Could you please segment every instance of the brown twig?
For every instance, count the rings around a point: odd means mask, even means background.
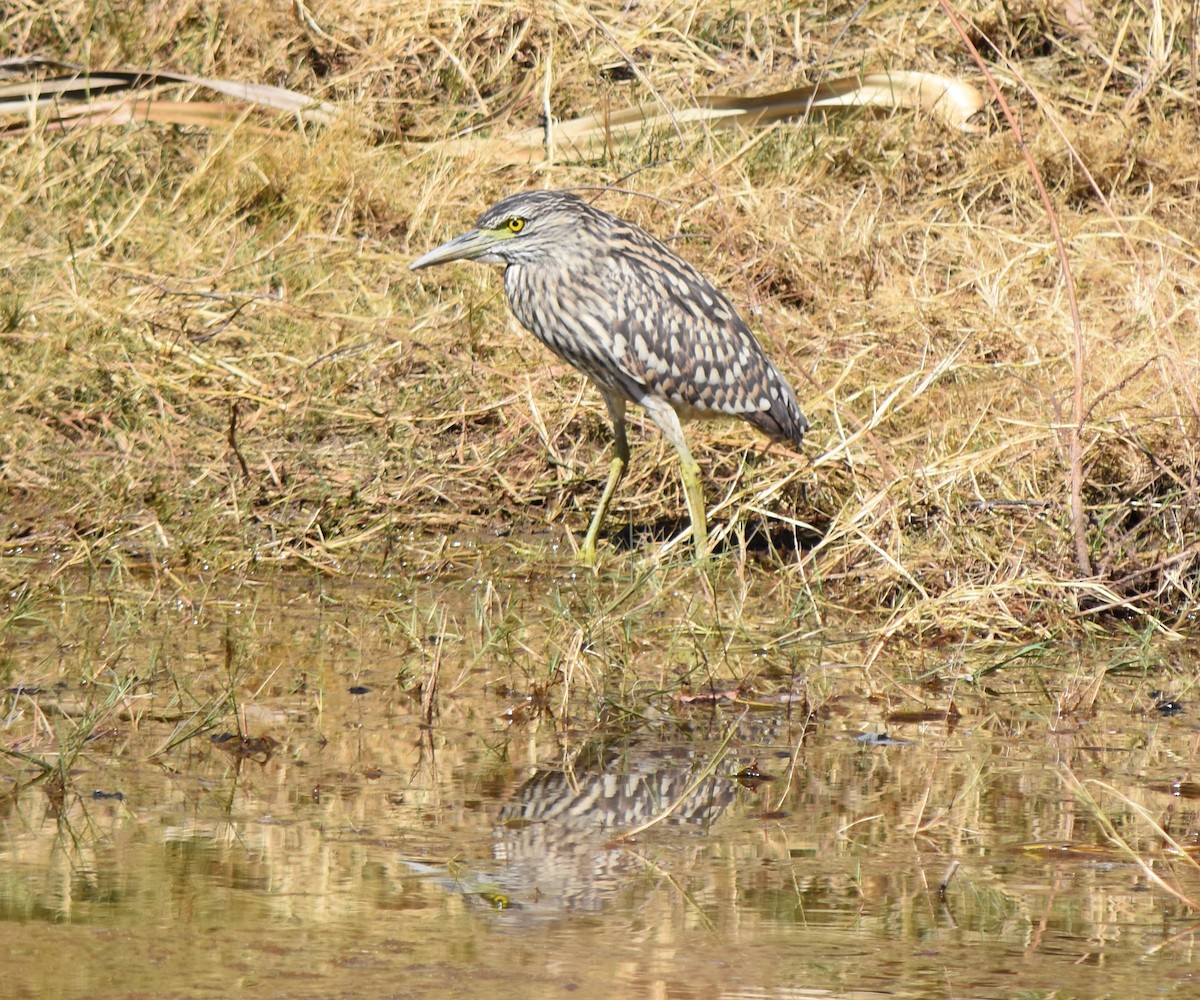
[[[228,443],[239,464],[244,481],[249,482],[251,477],[248,465],[241,451],[237,441],[237,427],[239,399],[234,399],[230,406],[230,415],[228,431]]]

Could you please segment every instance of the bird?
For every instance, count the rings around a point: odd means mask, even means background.
[[[686,261],[641,227],[603,210],[566,190],[526,190],[508,196],[483,212],[473,228],[410,262],[412,272],[457,260],[504,265],[503,283],[510,309],[522,326],[555,354],[593,381],[604,400],[613,427],[614,448],[607,481],[577,556],[581,564],[596,566],[598,536],[609,506],[631,460],[625,425],[627,403],[639,404],[677,451],[694,547],[699,559],[708,554],[707,522],[699,467],[687,445],[681,420],[732,417],[744,420],[773,438],[800,448],[809,425],[787,378],[769,358],[728,298]]]

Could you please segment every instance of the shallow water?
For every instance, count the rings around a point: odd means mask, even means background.
[[[608,652],[564,650],[552,627],[482,628],[490,596],[468,581],[436,607],[381,584],[370,593],[295,578],[222,600],[113,603],[88,586],[4,636],[4,747],[9,750],[0,797],[0,918],[5,950],[4,997],[406,996],[889,997],[1064,997],[1197,996],[1196,916],[1150,875],[1200,899],[1196,869],[1155,831],[1139,809],[1190,850],[1197,843],[1196,716],[1187,703],[1187,653],[1126,669],[1042,651],[1039,664],[1013,669],[996,649],[979,670],[966,652],[938,672],[899,656],[866,669],[820,655],[787,684],[766,669],[737,701],[717,700],[763,652],[728,655],[705,683],[640,666],[648,684],[619,683]],[[35,760],[64,765],[66,778],[40,777]],[[1180,685],[1178,714],[1162,709],[1170,684]],[[422,700],[437,669],[428,726]],[[737,780],[750,767],[772,780]]]

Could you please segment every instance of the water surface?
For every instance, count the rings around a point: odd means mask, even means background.
[[[1197,846],[1196,717],[1188,702],[1186,651],[1137,661],[1046,649],[1019,667],[998,650],[931,657],[900,649],[868,666],[854,644],[813,649],[692,638],[685,648],[718,664],[702,671],[670,640],[669,594],[654,602],[645,629],[633,611],[624,646],[572,644],[549,623],[495,615],[496,593],[470,580],[440,588],[437,603],[379,580],[370,586],[285,578],[232,598],[106,605],[89,586],[4,635],[4,765],[0,815],[0,915],[5,951],[3,996],[48,998],[529,996],[762,997],[1196,997],[1196,915],[1152,878],[1200,899],[1196,867],[1153,827],[1156,822],[1187,851]]]

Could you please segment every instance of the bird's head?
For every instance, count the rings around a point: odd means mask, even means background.
[[[411,271],[443,263],[462,260],[509,264],[530,263],[556,256],[579,232],[580,226],[590,209],[575,195],[557,191],[529,191],[510,196],[485,211],[474,228],[431,250],[410,264]]]

